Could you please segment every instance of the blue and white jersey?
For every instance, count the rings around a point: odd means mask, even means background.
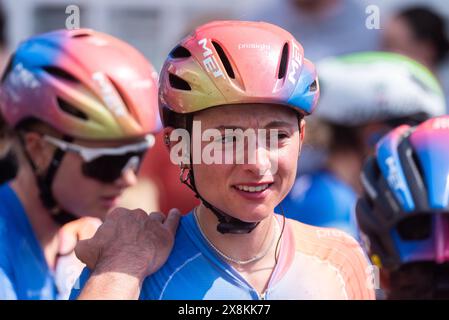
[[[261,295],[249,284],[239,272],[220,257],[203,236],[192,213],[182,217],[176,235],[174,247],[166,263],[155,273],[147,277],[143,282],[140,299],[193,300],[220,299],[250,300],[265,299],[372,299],[375,295],[366,285],[366,260],[360,247],[356,241],[342,232],[335,238],[335,231],[310,226],[288,219],[282,237],[278,262],[272,274],[265,292]],[[86,268],[81,274],[78,285],[72,290],[71,299],[76,299],[90,277],[90,271]],[[280,227],[283,218],[276,215]]]
[[[52,300],[58,298],[58,291],[54,280],[54,276],[47,263],[42,249],[36,237],[23,207],[19,199],[12,188],[7,184],[0,185],[0,300],[5,299],[39,299]]]

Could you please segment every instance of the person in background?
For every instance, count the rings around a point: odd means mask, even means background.
[[[5,138],[19,161],[18,173],[14,179],[0,186],[0,299],[65,299],[83,266],[72,252],[78,239],[90,238],[110,210],[115,207],[124,190],[136,183],[136,172],[143,156],[154,143],[153,133],[156,129],[157,108],[157,75],[150,63],[135,49],[126,43],[111,36],[88,29],[55,31],[35,36],[21,43],[13,55],[1,79],[0,88],[1,136]]]
[[[8,143],[0,135],[0,184],[1,184],[11,179],[16,175],[18,167],[17,160],[13,152],[11,152]],[[7,32],[7,23],[6,16],[4,12],[3,8],[0,4],[0,74],[2,73],[7,63],[9,57],[9,53],[7,49],[7,38],[6,40]],[[4,127],[4,124],[0,122],[0,127]]]
[[[443,17],[435,11],[426,7],[410,7],[394,15],[386,25],[382,38],[382,49],[388,51],[394,52],[406,55],[424,65],[436,75],[442,83],[445,92],[445,96],[449,97],[449,79],[444,77],[442,68],[447,62],[447,54],[449,50],[449,42],[446,29],[446,23]],[[446,110],[449,111],[449,106]]]
[[[291,191],[283,201],[277,211],[283,210],[288,217],[313,225],[339,228],[357,237],[357,229],[354,217],[354,210],[357,196],[362,191],[358,177],[365,157],[371,153],[375,144],[384,133],[402,123],[416,124],[431,117],[445,114],[445,100],[439,83],[429,70],[420,64],[404,56],[392,53],[376,52],[364,52],[325,59],[317,64],[322,93],[320,102],[315,115],[315,123],[311,122],[308,138],[311,145],[324,146],[327,151],[326,160],[320,168],[313,172],[298,177]]]
[[[356,0],[282,0],[278,1],[274,1],[268,6],[260,6],[259,10],[252,14],[251,18],[255,20],[261,20],[277,24],[290,32],[301,41],[306,48],[310,57],[315,62],[327,57],[362,51],[370,51],[379,49],[380,34],[380,28],[375,28],[369,29],[366,25],[367,19],[366,8],[363,4]]]
[[[405,125],[397,127],[382,138],[377,145],[375,154],[368,158],[363,168],[361,179],[364,191],[358,201],[356,209],[357,219],[361,232],[363,243],[372,261],[380,270],[381,287],[387,299],[449,299],[449,123],[449,116],[441,116],[429,120],[416,127]]]

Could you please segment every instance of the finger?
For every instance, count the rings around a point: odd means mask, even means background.
[[[100,219],[91,217],[87,217],[89,218],[86,218],[81,228],[78,233],[78,240],[83,240],[87,239],[92,238],[100,226],[101,226],[102,222]]]
[[[59,255],[66,255],[71,253],[74,249],[78,240],[77,233],[66,230],[69,228],[64,228],[64,227],[59,230],[58,234],[59,242],[59,247],[58,251]]]
[[[95,248],[92,244],[91,240],[89,239],[87,240],[83,240],[79,241],[75,247],[75,254],[80,261],[86,264],[88,268],[92,270],[94,268],[97,261],[99,252]]]
[[[180,211],[176,208],[172,208],[169,212],[167,217],[164,223],[165,226],[174,233],[175,233],[179,224],[179,222],[181,215]]]
[[[158,212],[153,212],[149,215],[149,219],[160,222],[161,223],[163,223],[165,219],[165,217],[162,213]]]
[[[60,255],[65,255],[69,254],[73,251],[76,244],[78,240],[83,240],[89,238],[93,236],[98,228],[102,223],[100,219],[92,217],[84,217],[71,222],[66,224],[60,229],[58,233],[59,239],[59,247],[58,251]]]
[[[147,212],[142,209],[134,209],[133,211],[132,209],[132,213],[136,219],[146,220],[148,218],[149,214]]]
[[[116,207],[118,208],[115,208],[106,215],[106,220],[111,220],[118,219],[125,214],[132,212],[132,210],[121,207]]]

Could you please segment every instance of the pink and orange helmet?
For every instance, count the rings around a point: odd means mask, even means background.
[[[156,130],[158,113],[157,104],[157,74],[149,62],[134,48],[122,41],[106,34],[87,29],[62,30],[35,36],[22,43],[14,54],[2,78],[0,96],[0,110],[8,123],[14,127],[28,119],[38,119],[66,135],[78,138],[94,140],[118,140],[143,136]]]
[[[288,106],[305,115],[312,113],[319,96],[319,89],[315,67],[309,60],[305,59],[303,48],[290,33],[277,26],[262,22],[228,21],[218,21],[203,25],[183,40],[171,51],[161,71],[160,80],[159,100],[162,116],[166,110],[184,114],[198,111],[219,105],[253,103],[268,103]]]

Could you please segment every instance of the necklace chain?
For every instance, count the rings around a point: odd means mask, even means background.
[[[197,213],[197,207],[196,209],[195,207],[193,215],[194,214],[195,221],[200,232],[203,237],[206,241],[214,250],[217,253],[224,259],[233,263],[240,265],[245,265],[259,260],[266,256],[273,245],[275,241],[276,236],[276,232],[274,233],[270,243],[266,249],[261,253],[247,260],[238,260],[231,257],[225,254],[214,245],[212,243],[205,234],[202,229],[199,220]],[[278,225],[276,220],[274,217],[275,221],[275,225],[277,231],[278,229]]]

